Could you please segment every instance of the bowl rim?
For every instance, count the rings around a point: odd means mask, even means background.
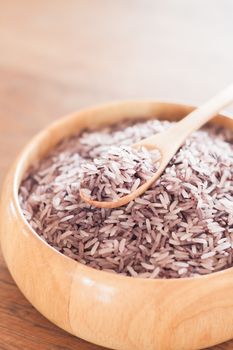
[[[211,278],[217,278],[224,274],[231,272],[233,273],[233,266],[226,269],[214,272],[208,274],[189,277],[171,278],[151,278],[127,276],[120,273],[114,273],[107,271],[99,270],[79,262],[58,251],[40,236],[33,228],[27,220],[23,213],[19,200],[19,189],[22,178],[20,175],[21,170],[30,153],[30,149],[32,149],[36,146],[33,146],[36,139],[40,140],[41,139],[46,138],[46,130],[55,128],[61,124],[74,120],[77,118],[80,112],[86,112],[93,111],[110,107],[115,107],[119,106],[136,104],[140,103],[145,104],[159,104],[168,105],[176,107],[193,109],[197,107],[191,105],[167,100],[137,99],[133,100],[124,100],[112,101],[95,105],[90,107],[78,109],[74,112],[61,117],[50,123],[34,135],[29,140],[21,150],[16,159],[12,169],[13,171],[12,175],[13,183],[13,202],[15,211],[22,224],[26,226],[31,235],[42,244],[56,254],[61,258],[66,260],[75,265],[82,268],[82,271],[86,271],[87,275],[94,272],[100,276],[113,277],[123,281],[143,281],[144,283],[157,284],[162,282],[167,284],[189,282],[200,280],[204,281]],[[224,110],[223,113],[219,114],[220,117],[233,119],[233,114]],[[28,163],[32,165],[32,162]]]

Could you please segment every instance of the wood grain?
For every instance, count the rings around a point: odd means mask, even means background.
[[[36,2],[28,0],[1,1],[0,22],[0,181],[19,150],[32,135],[57,117],[82,107],[110,100],[137,98],[153,98],[200,103],[226,85],[232,80],[232,64],[233,58],[232,37],[233,25],[232,18],[233,4],[231,0],[206,0],[205,3],[194,0],[123,1],[89,0],[43,0]],[[0,349],[11,350],[24,349],[35,350],[97,349],[99,348],[73,337],[62,331],[45,319],[26,301],[13,282],[1,257],[0,260]],[[233,341],[213,348],[214,350],[229,350],[233,348]]]

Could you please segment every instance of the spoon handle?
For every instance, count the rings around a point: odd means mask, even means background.
[[[182,144],[187,137],[193,132],[197,130],[201,127],[217,114],[221,109],[230,104],[233,103],[233,84],[232,84],[198,108],[196,109],[183,119],[175,124],[169,131],[174,135],[175,135],[179,144],[178,147]]]
[[[205,124],[212,118],[221,110],[226,106],[233,103],[233,84],[213,97],[202,105],[193,111],[183,119],[176,123],[170,128],[160,133],[147,138],[135,144],[135,146],[145,146],[149,149],[153,149],[156,148],[160,150],[163,155],[163,159],[162,164],[164,168],[169,161],[190,134],[197,130]]]

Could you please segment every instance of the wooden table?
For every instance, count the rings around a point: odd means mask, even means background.
[[[0,181],[18,151],[32,135],[58,117],[84,106],[100,103],[109,100],[144,98],[163,99],[197,104],[226,85],[232,80],[233,47],[232,42],[233,23],[232,19],[233,5],[232,0],[208,0],[204,1],[188,0],[127,0],[110,1],[106,0],[42,0],[38,1],[18,0],[1,1],[0,22]],[[13,350],[36,350],[101,349],[96,346],[71,336],[56,327],[39,314],[27,301],[17,288],[8,272],[2,257],[0,257],[0,349]],[[233,349],[233,340],[211,349]]]

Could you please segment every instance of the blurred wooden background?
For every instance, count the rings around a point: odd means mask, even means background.
[[[82,107],[111,100],[143,98],[152,98],[198,104],[231,82],[233,78],[233,0],[227,0],[94,0],[42,0],[38,1],[24,0],[0,0],[0,184],[5,172],[19,150],[29,138],[43,127],[60,116]],[[0,349],[11,350],[42,350],[101,349],[73,337],[60,330],[42,317],[25,299],[14,284],[0,255]],[[233,341],[211,349],[233,349]]]

